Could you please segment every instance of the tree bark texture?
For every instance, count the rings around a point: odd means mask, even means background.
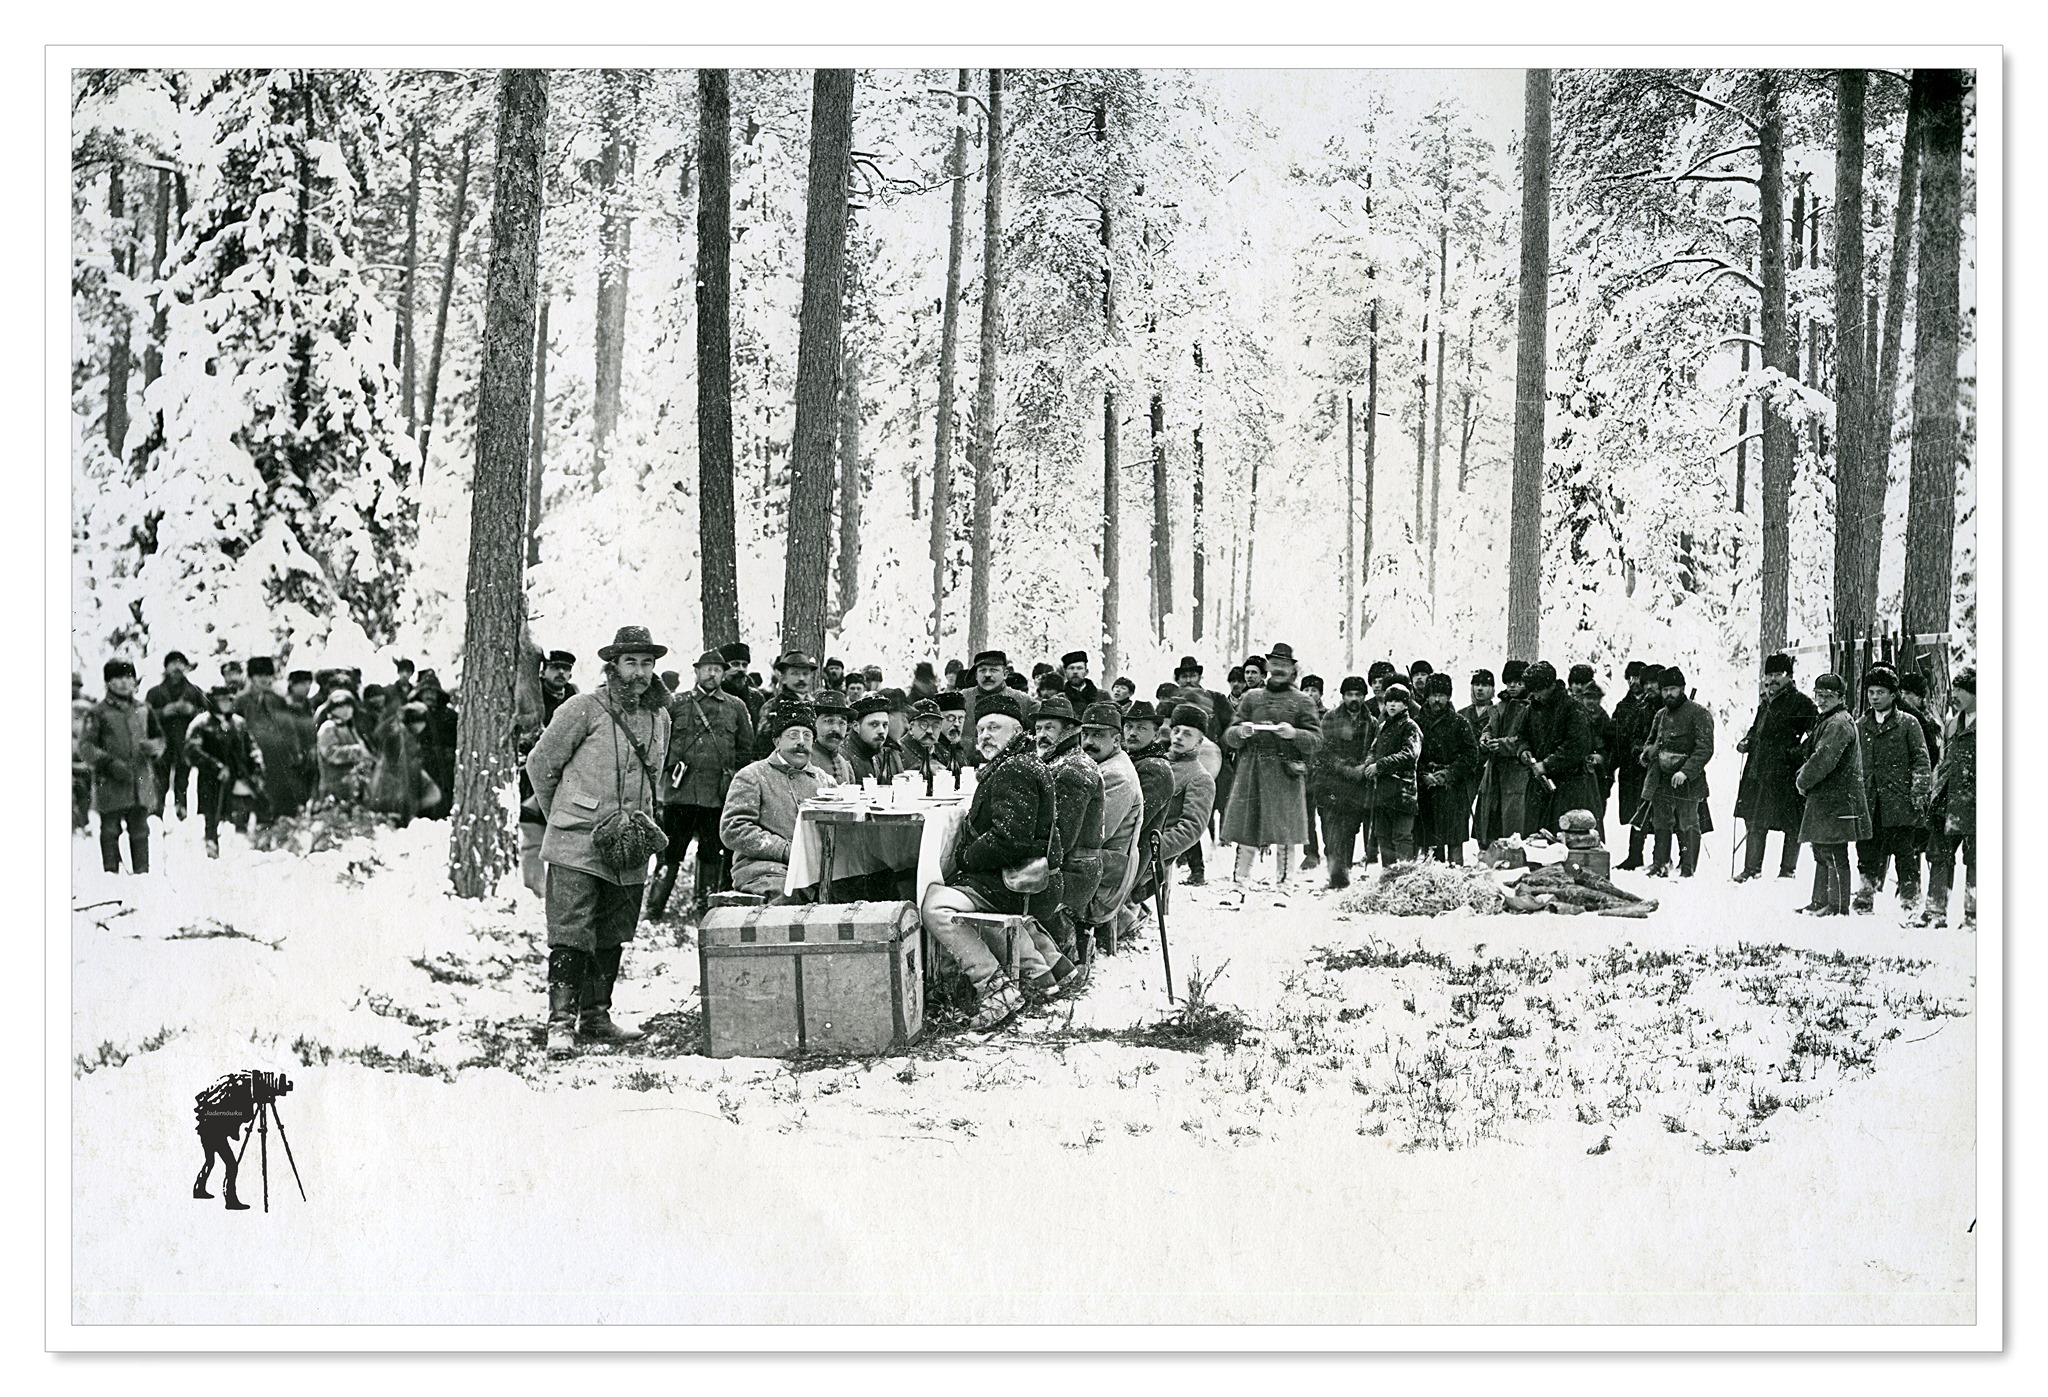
[[[1196,643],[1204,639],[1205,627],[1206,552],[1207,542],[1204,520],[1205,490],[1205,465],[1201,415],[1203,358],[1200,344],[1193,347],[1195,378],[1195,420],[1192,439],[1191,579],[1192,595],[1191,637]]]
[[[839,408],[839,509],[837,566],[837,594],[832,629],[838,629],[846,614],[854,608],[858,597],[862,511],[862,484],[860,434],[861,351],[856,335],[848,331],[843,350]]]
[[[1439,293],[1436,373],[1428,539],[1428,584],[1431,597],[1435,598],[1440,514],[1444,414],[1446,354],[1448,214],[1446,209],[1444,224],[1440,226],[1438,277]]]
[[[1156,637],[1163,642],[1166,634],[1166,620],[1173,608],[1173,551],[1163,399],[1163,393],[1154,392],[1151,397],[1150,409],[1152,464],[1153,522],[1151,543]]]
[[[635,163],[635,130],[637,122],[637,74],[622,69],[601,72],[606,143],[600,158],[598,175],[600,208],[595,337],[596,357],[593,402],[592,488],[600,488],[620,415],[632,234],[631,188]]]
[[[1424,306],[1419,365],[1417,377],[1416,463],[1414,481],[1414,538],[1419,552],[1426,553],[1428,546],[1427,520],[1424,511],[1426,472],[1426,449],[1429,433],[1428,429],[1429,389],[1428,379],[1429,359],[1429,273],[1425,270]]]
[[[1540,593],[1547,319],[1552,75],[1549,70],[1531,69],[1526,77],[1521,248],[1517,338],[1516,409],[1513,438],[1507,643],[1508,657],[1535,661],[1540,647]]]
[[[1345,396],[1345,458],[1346,494],[1345,574],[1346,580],[1344,623],[1345,647],[1345,666],[1347,673],[1354,668],[1358,631],[1357,588],[1355,432],[1355,405],[1351,394]]]
[[[128,401],[131,360],[130,319],[119,296],[110,297],[110,337],[107,372],[104,423],[108,448],[115,458],[122,459],[129,422]],[[116,272],[127,276],[132,270],[132,240],[127,224],[123,165],[118,160],[113,163],[109,179],[108,207],[112,234],[111,259]]]
[[[159,170],[157,174],[154,207],[153,254],[149,276],[156,289],[153,297],[155,306],[149,338],[144,350],[144,370],[145,386],[154,382],[161,374],[162,350],[167,331],[169,295],[162,285],[168,254],[172,184],[169,172]]]
[[[964,68],[959,71],[948,164],[951,187],[947,271],[942,316],[937,409],[934,430],[934,460],[929,554],[933,579],[932,652],[944,652],[946,572],[951,545],[953,482],[952,448],[956,426],[956,373],[967,194],[965,175],[970,71]]]
[[[1834,195],[1835,431],[1836,495],[1834,594],[1835,634],[1844,638],[1863,634],[1874,622],[1876,571],[1882,520],[1882,487],[1872,477],[1871,454],[1865,447],[1866,406],[1864,261],[1862,228],[1867,74],[1861,69],[1841,69],[1837,75],[1837,140]]]
[[[1375,538],[1374,529],[1375,478],[1378,408],[1377,398],[1379,349],[1377,336],[1378,300],[1376,296],[1368,311],[1368,349],[1364,478],[1363,487],[1364,500],[1361,527],[1361,553],[1358,570],[1362,590],[1369,606],[1369,587]],[[1364,611],[1354,612],[1357,632],[1362,639],[1366,633]]]
[[[1783,377],[1761,396],[1761,562],[1759,652],[1766,656],[1783,649],[1787,640],[1789,605],[1789,504],[1796,436],[1780,402],[1780,394],[1796,377],[1787,318],[1787,258],[1783,176],[1784,132],[1778,73],[1767,69],[1759,74],[1759,280],[1762,288],[1760,313],[1763,365]]]
[[[1961,70],[1929,69],[1914,74],[1924,106],[1924,144],[1920,192],[1909,500],[1903,604],[1904,629],[1914,635],[1945,632],[1950,626],[1956,505],[1955,480],[1959,441],[1957,408],[1960,287],[1961,150],[1965,116],[1965,75]]]
[[[484,335],[478,381],[477,450],[472,505],[463,655],[463,701],[460,707],[451,842],[451,881],[458,897],[488,897],[513,861],[512,831],[502,797],[514,779],[513,720],[523,608],[522,563],[525,481],[527,475],[548,88],[545,69],[507,69],[501,75]]]
[[[999,335],[1001,300],[1001,207],[1003,146],[1001,70],[991,68],[988,73],[983,250],[983,295],[981,307],[973,450],[974,495],[971,534],[969,650],[975,653],[988,648],[988,618],[993,546],[994,462],[996,396],[999,379]]]
[[[854,74],[851,69],[819,69],[814,75],[805,241],[783,605],[782,645],[817,655],[822,648],[825,631],[830,496],[832,492],[846,252],[847,204]]]
[[[545,434],[547,411],[547,370],[549,347],[549,296],[543,289],[539,294],[539,300],[535,346],[527,487],[525,564],[530,569],[540,562],[538,534],[543,499]]]
[[[419,244],[418,227],[421,188],[420,131],[416,122],[409,130],[407,144],[408,178],[406,201],[406,232],[404,272],[396,331],[395,361],[400,365],[402,402],[409,435],[417,439],[415,317]]]
[[[447,323],[458,261],[460,239],[467,215],[468,180],[471,157],[471,136],[465,132],[461,143],[456,192],[438,296],[434,332],[422,407],[418,440],[421,465],[425,467],[434,423],[441,366],[443,362]]]
[[[1901,156],[1899,187],[1895,207],[1892,248],[1886,287],[1882,331],[1869,417],[1871,449],[1887,481],[1896,418],[1905,306],[1908,297],[1919,180],[1919,162],[1924,122],[1921,85],[1916,82],[1910,96]]]
[[[699,525],[702,627],[705,644],[719,646],[740,640],[736,572],[735,469],[733,440],[730,335],[730,108],[728,74],[724,69],[701,69],[698,76],[699,105],[696,314],[697,409],[699,450]]]

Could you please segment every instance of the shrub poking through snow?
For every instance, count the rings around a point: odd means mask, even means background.
[[[1502,891],[1489,873],[1479,868],[1426,861],[1392,868],[1373,881],[1350,890],[1337,904],[1344,910],[1377,915],[1406,916],[1432,916],[1467,909],[1484,914],[1500,913],[1505,905]]]

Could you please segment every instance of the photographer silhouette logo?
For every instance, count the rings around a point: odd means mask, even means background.
[[[247,1210],[236,1191],[241,1159],[251,1138],[259,1141],[259,1170],[262,1181],[263,1211],[268,1212],[267,1138],[274,1124],[303,1201],[307,1199],[277,1105],[278,1098],[294,1089],[291,1079],[283,1074],[251,1069],[224,1075],[195,1096],[196,1129],[204,1151],[203,1165],[193,1184],[193,1199],[209,1199],[215,1196],[206,1189],[216,1156],[223,1164],[223,1191],[227,1210]]]

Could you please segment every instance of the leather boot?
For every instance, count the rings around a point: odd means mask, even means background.
[[[1638,827],[1631,827],[1627,857],[1617,867],[1623,870],[1640,870],[1644,865],[1643,857],[1646,831]]]
[[[1866,875],[1859,875],[1859,884],[1850,906],[1854,912],[1861,914],[1871,913],[1874,908],[1874,900],[1877,890],[1877,882]]]
[[[649,884],[643,911],[644,917],[649,920],[658,919],[664,915],[678,875],[678,864],[672,861],[663,863],[658,869],[655,879]]]
[[[1928,868],[1928,882],[1925,902],[1917,915],[1907,918],[1907,924],[1921,927],[1946,925],[1953,872],[1953,866],[1934,863]]]
[[[646,1036],[641,1030],[623,1027],[612,1020],[610,1014],[614,986],[622,960],[623,948],[615,946],[601,949],[589,960],[577,1028],[578,1037],[588,1041],[617,1044],[637,1042]]]
[[[201,1170],[195,1178],[192,1195],[194,1199],[210,1199],[215,1197],[206,1187],[212,1167],[212,1161],[209,1157],[206,1167]]]
[[[1701,836],[1700,832],[1696,830],[1679,832],[1680,856],[1680,876],[1685,879],[1694,876],[1696,870]]]
[[[549,954],[548,985],[547,1051],[552,1056],[566,1056],[574,1053],[579,1002],[582,995],[588,957],[578,949],[570,947],[552,947]]]

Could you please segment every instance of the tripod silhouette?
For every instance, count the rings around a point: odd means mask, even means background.
[[[236,1158],[238,1169],[250,1139],[259,1139],[259,1169],[262,1179],[263,1211],[268,1212],[267,1136],[270,1123],[275,1123],[289,1164],[303,1201],[307,1199],[275,1100],[258,1097],[255,1104],[254,1128],[245,1137]]]

